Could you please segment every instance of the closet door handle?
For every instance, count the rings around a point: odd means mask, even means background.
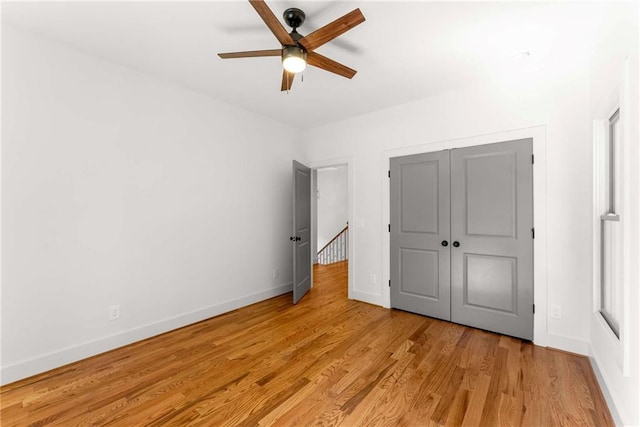
[[[454,241],[452,244],[453,246],[457,248],[458,246],[459,248],[460,244],[458,241]]]
[[[441,242],[442,247],[443,246],[444,247],[448,246],[448,241],[444,240]]]

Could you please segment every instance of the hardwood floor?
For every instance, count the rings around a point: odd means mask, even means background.
[[[528,342],[408,313],[346,300],[346,262],[316,268],[316,285],[298,305],[292,306],[290,293],[0,388],[2,426],[87,425],[132,426],[332,425],[351,426],[506,425],[522,426],[586,425],[609,426],[613,424],[587,358],[534,346]]]

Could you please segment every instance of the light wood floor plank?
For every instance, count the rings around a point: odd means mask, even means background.
[[[290,293],[2,387],[0,391],[1,425],[5,427],[24,426],[274,426],[311,425],[334,426],[538,426],[557,425],[610,426],[614,425],[586,357],[537,347],[528,342],[409,313],[382,308],[347,299],[347,262],[315,267],[315,287],[294,307]]]

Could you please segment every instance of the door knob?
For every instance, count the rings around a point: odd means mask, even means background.
[[[301,239],[301,237],[297,236],[295,237],[295,241],[300,241]]]
[[[448,241],[444,240],[441,242],[442,247],[443,246],[444,247],[448,246]]]
[[[459,248],[460,244],[458,241],[454,241],[452,244],[453,246],[457,248],[458,246]]]

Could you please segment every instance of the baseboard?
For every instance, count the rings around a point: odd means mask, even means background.
[[[10,365],[0,368],[0,384],[5,385],[56,368],[123,346],[194,323],[292,291],[292,282],[284,285],[231,300],[191,312],[183,314],[95,340],[46,354]]]
[[[374,305],[383,306],[380,295],[356,290],[349,291],[349,298],[355,300],[356,300]]]
[[[586,356],[589,354],[589,346],[587,341],[565,336],[559,334],[548,332],[546,338],[546,346],[557,349]]]
[[[616,426],[623,426],[624,423],[615,403],[615,401],[598,366],[596,358],[595,358],[592,353],[589,357],[590,363],[596,377],[596,379],[605,399],[609,410]]]

